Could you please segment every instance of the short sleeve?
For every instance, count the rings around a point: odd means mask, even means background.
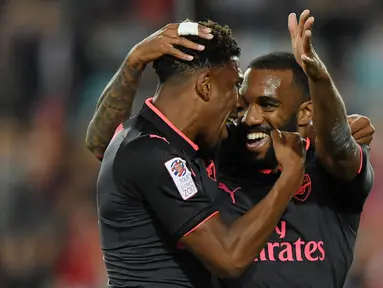
[[[199,177],[198,169],[193,170],[190,162],[178,153],[176,149],[164,139],[159,137],[153,138],[145,136],[137,139],[125,145],[121,146],[116,159],[114,168],[116,177],[124,178],[128,186],[133,187],[142,196],[143,200],[165,228],[170,235],[179,239],[201,223],[216,213],[218,213],[208,195],[201,185],[196,185]]]
[[[352,181],[340,183],[345,186],[351,195],[354,203],[358,206],[363,206],[365,201],[369,194],[372,189],[374,181],[374,171],[369,158],[369,147],[365,145],[359,145],[360,155],[360,167],[357,175]]]
[[[330,175],[328,176],[330,179],[330,183],[334,184],[332,190],[337,190],[331,192],[333,196],[337,201],[342,206],[356,212],[356,211],[361,212],[363,209],[364,204],[369,194],[372,189],[374,181],[374,171],[369,158],[369,147],[365,145],[359,145],[360,155],[360,165],[359,169],[358,174],[353,180],[349,181],[342,181],[337,179]]]

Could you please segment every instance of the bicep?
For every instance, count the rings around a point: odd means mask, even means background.
[[[374,170],[372,165],[369,159],[369,152],[368,147],[364,145],[359,146],[360,155],[357,174],[352,180],[346,181],[337,179],[334,175],[330,175],[326,176],[329,182],[335,184],[331,190],[339,191],[334,195],[333,195],[344,208],[351,209],[351,211],[359,212],[363,210],[364,203],[370,192],[372,188],[374,181]]]

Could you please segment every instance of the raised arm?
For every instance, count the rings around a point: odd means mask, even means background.
[[[86,135],[86,146],[97,158],[101,160],[117,126],[130,116],[134,97],[137,91],[140,79],[145,66],[143,63],[138,62],[133,53],[130,53],[124,61],[119,69],[102,93],[97,103],[97,106],[94,114],[89,124]]]
[[[178,36],[177,31],[179,24],[168,24],[133,47],[119,69],[103,91],[98,101],[95,113],[88,127],[85,140],[87,148],[99,159],[101,160],[108,145],[113,136],[116,128],[125,120],[130,117],[133,101],[138,88],[142,73],[147,64],[159,58],[164,55],[170,55],[185,61],[191,61],[193,57],[182,52],[172,46],[177,45],[196,50],[204,50],[203,46],[190,41],[183,37]],[[199,36],[210,40],[213,36],[209,28],[199,26]]]
[[[350,180],[356,177],[360,170],[361,164],[362,151],[353,138],[351,132],[347,118],[345,105],[338,91],[325,66],[313,48],[311,42],[312,34],[311,30],[314,20],[310,15],[310,10],[305,10],[301,15],[298,24],[296,15],[292,13],[289,16],[288,24],[292,42],[293,50],[297,61],[301,66],[305,72],[309,80],[310,93],[313,105],[313,123],[316,135],[316,150],[318,157],[323,165],[329,173],[342,180]]]
[[[256,205],[248,212],[230,225],[225,224],[220,217],[212,217],[186,234],[181,239],[182,243],[187,247],[216,275],[223,278],[235,278],[241,275],[259,254],[264,247],[272,232],[277,225],[291,198],[296,192],[302,184],[303,177],[305,170],[305,142],[298,133],[280,133],[274,129],[271,134],[273,144],[277,160],[282,168],[282,174],[264,199]]]

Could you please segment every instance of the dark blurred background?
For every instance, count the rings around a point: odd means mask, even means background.
[[[349,114],[357,113],[369,116],[376,128],[371,154],[376,173],[375,187],[366,204],[361,224],[354,264],[347,287],[383,288],[383,203],[382,184],[383,154],[379,153],[379,148],[383,143],[383,134],[380,129],[383,123],[381,86],[383,81],[383,1],[379,0],[219,0],[8,0],[0,0],[0,231],[0,288],[30,287],[91,288],[106,287],[106,276],[99,245],[95,198],[95,186],[99,163],[85,148],[84,139],[87,125],[92,116],[99,95],[133,45],[168,23],[185,19],[201,20],[209,18],[231,27],[243,50],[241,61],[243,68],[255,57],[271,51],[291,51],[287,27],[288,12],[299,12],[308,7],[316,18],[314,26],[315,47],[329,68],[346,102]],[[145,99],[154,93],[156,85],[156,77],[148,65],[134,108],[136,112]]]

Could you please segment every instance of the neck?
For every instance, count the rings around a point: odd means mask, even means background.
[[[198,114],[196,111],[192,96],[185,93],[185,88],[178,87],[175,85],[171,85],[163,84],[158,86],[156,93],[153,99],[153,103],[165,116],[170,122],[186,136],[194,143],[198,135]]]

